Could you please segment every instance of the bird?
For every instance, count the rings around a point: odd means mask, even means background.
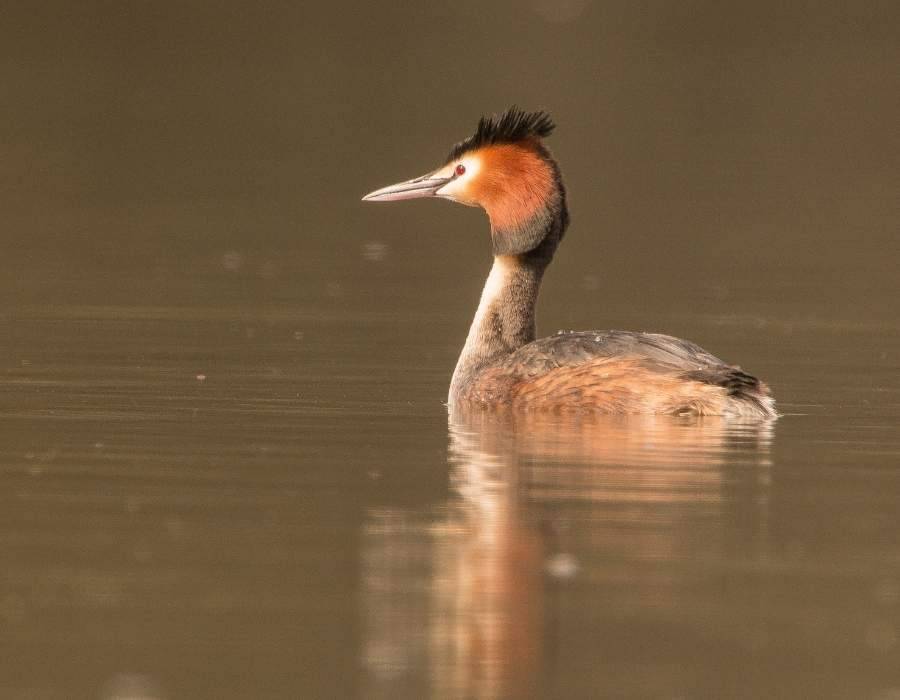
[[[501,113],[481,117],[473,134],[452,147],[443,165],[427,174],[375,190],[361,198],[367,202],[383,202],[421,198],[439,198],[484,209],[489,219],[493,262],[449,386],[448,405],[509,410],[614,414],[712,415],[752,419],[771,419],[778,416],[769,386],[739,367],[725,362],[689,341],[658,333],[616,330],[564,331],[536,340],[535,311],[541,281],[569,225],[566,191],[560,167],[544,141],[556,128],[549,114],[543,110],[528,112],[513,106]]]

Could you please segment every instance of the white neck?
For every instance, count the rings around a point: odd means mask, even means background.
[[[542,271],[524,263],[520,256],[497,256],[486,281],[477,310],[451,380],[449,401],[453,402],[465,387],[487,363],[512,352],[535,338],[534,312]]]

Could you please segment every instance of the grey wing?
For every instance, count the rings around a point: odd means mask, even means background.
[[[664,366],[668,371],[677,370],[685,372],[709,372],[730,366],[692,342],[661,334],[613,330],[601,331],[560,331],[556,335],[534,341],[520,348],[509,357],[508,361],[527,374],[541,373],[557,367],[569,367],[607,357],[631,357],[653,365]]]
[[[661,334],[610,330],[612,331],[563,332],[527,344],[505,358],[498,369],[519,380],[533,379],[559,368],[570,368],[610,359],[617,360],[637,360],[645,370],[723,388],[728,396],[738,401],[730,411],[742,415],[770,418],[777,416],[769,388],[756,378],[737,367],[728,364],[691,342]],[[742,406],[751,412],[745,414]]]

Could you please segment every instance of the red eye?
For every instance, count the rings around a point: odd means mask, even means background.
[[[466,171],[466,169],[464,165],[460,163],[456,166],[455,171],[456,176],[462,176]]]

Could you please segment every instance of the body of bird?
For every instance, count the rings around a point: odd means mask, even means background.
[[[563,332],[535,341],[535,308],[541,280],[569,224],[566,194],[559,167],[542,141],[555,127],[544,112],[527,113],[513,108],[498,116],[481,119],[474,135],[454,146],[443,166],[424,176],[376,190],[363,198],[370,202],[437,196],[484,209],[490,220],[494,262],[450,384],[448,402],[495,408],[632,414],[719,415],[749,418],[771,418],[777,416],[768,386],[736,367],[724,362],[692,343],[665,335],[622,331]]]

